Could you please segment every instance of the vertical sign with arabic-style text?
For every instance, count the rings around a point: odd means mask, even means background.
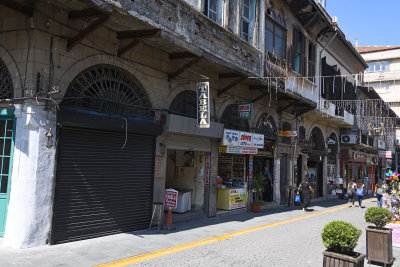
[[[200,83],[196,83],[197,99],[197,120],[198,128],[210,128],[210,109],[209,88],[209,82],[198,82]]]

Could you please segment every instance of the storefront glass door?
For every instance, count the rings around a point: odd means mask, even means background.
[[[6,221],[9,198],[11,179],[12,162],[14,145],[14,134],[15,120],[13,116],[8,115],[0,116],[0,236],[3,236],[5,231],[5,225]],[[3,114],[8,114],[4,110]]]

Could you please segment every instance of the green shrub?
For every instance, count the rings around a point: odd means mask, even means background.
[[[367,209],[367,210],[364,217],[366,221],[366,222],[374,224],[377,228],[382,228],[393,218],[393,214],[388,210],[384,208],[378,207],[371,207]]]
[[[360,230],[351,224],[343,221],[333,221],[327,224],[326,224],[321,234],[322,240],[324,244],[328,251],[330,251],[343,254],[347,254],[351,255],[356,245],[361,234],[361,230]]]
[[[252,203],[256,205],[262,205],[260,206],[264,205],[264,201],[262,200],[256,200]]]

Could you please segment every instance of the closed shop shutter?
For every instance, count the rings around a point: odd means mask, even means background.
[[[154,148],[155,140],[153,136],[140,135],[128,133],[126,138],[125,132],[116,132],[63,126],[60,131],[60,138],[58,146],[56,181],[52,230],[52,243],[60,243],[142,229],[148,227],[151,217],[153,193],[153,182]],[[121,149],[126,141],[125,147]]]

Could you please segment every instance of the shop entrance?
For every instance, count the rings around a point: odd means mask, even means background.
[[[254,176],[263,175],[264,177],[264,185],[263,200],[269,202],[273,201],[273,176],[272,178],[273,172],[273,160],[269,158],[263,157],[254,157]]]
[[[168,150],[167,153],[166,178],[166,188],[171,188],[177,190],[178,192],[177,208],[172,209],[173,212],[183,214],[191,213],[192,215],[196,213],[200,215],[204,213],[203,209],[205,201],[204,181],[206,177],[205,169],[206,153],[204,152],[187,151],[179,150]]]

